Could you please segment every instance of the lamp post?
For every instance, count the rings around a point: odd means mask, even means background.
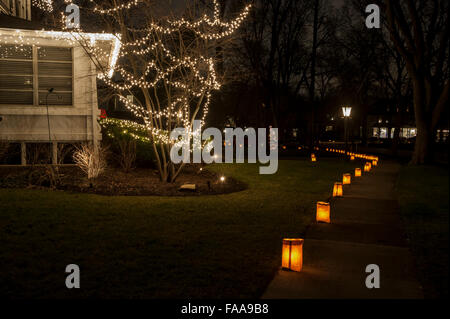
[[[345,139],[345,151],[348,152],[348,120],[351,114],[352,107],[348,106],[345,106],[341,108],[344,116],[344,127],[345,133],[344,131]]]

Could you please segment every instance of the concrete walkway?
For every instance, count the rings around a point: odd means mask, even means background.
[[[315,223],[308,228],[305,235],[303,271],[299,273],[280,270],[268,287],[263,296],[266,299],[292,299],[315,298],[327,299],[344,298],[423,298],[421,286],[417,280],[413,261],[400,225],[399,209],[394,190],[399,165],[393,162],[380,161],[380,165],[356,180],[352,173],[352,184],[344,187],[344,197],[331,201],[331,224]],[[368,289],[365,284],[367,274],[364,269],[370,264],[377,264],[380,269],[380,289]]]

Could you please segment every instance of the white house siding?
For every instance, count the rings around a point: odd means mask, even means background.
[[[96,143],[101,139],[100,130],[97,120],[100,113],[98,108],[96,86],[96,68],[81,46],[73,47],[73,69],[72,106],[49,105],[50,130],[52,142],[69,142],[92,141]],[[0,140],[5,140],[13,142],[49,142],[47,118],[47,110],[45,105],[10,105],[0,104],[0,115],[3,119],[0,123]],[[41,38],[38,46],[48,46],[69,47],[65,41]]]

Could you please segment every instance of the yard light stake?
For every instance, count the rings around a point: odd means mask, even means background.
[[[335,182],[333,188],[333,197],[343,197],[343,184],[339,182]]]
[[[361,172],[361,168],[355,168],[355,177],[361,177],[362,173]]]
[[[314,155],[316,154],[311,154],[311,160],[312,162],[316,162],[317,160],[316,156]]]
[[[343,180],[342,184],[345,185],[351,184],[351,174],[347,173],[343,174]]]
[[[282,256],[282,268],[285,269],[294,271],[299,272],[302,270],[303,258],[303,247],[304,239],[283,239]]]
[[[330,223],[330,204],[327,202],[318,201],[316,207],[316,221],[319,222]]]

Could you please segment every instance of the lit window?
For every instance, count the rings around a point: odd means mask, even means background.
[[[400,137],[405,138],[410,138],[415,137],[417,133],[417,129],[415,128],[401,128],[400,133]]]
[[[449,134],[449,130],[442,130],[442,138],[443,142],[446,142],[448,138]]]
[[[379,137],[379,128],[377,127],[373,127],[372,136],[375,137]]]
[[[380,138],[387,138],[387,128],[385,127],[381,128],[380,129]]]
[[[400,137],[405,138],[407,137],[407,133],[406,128],[401,128],[400,131]]]

